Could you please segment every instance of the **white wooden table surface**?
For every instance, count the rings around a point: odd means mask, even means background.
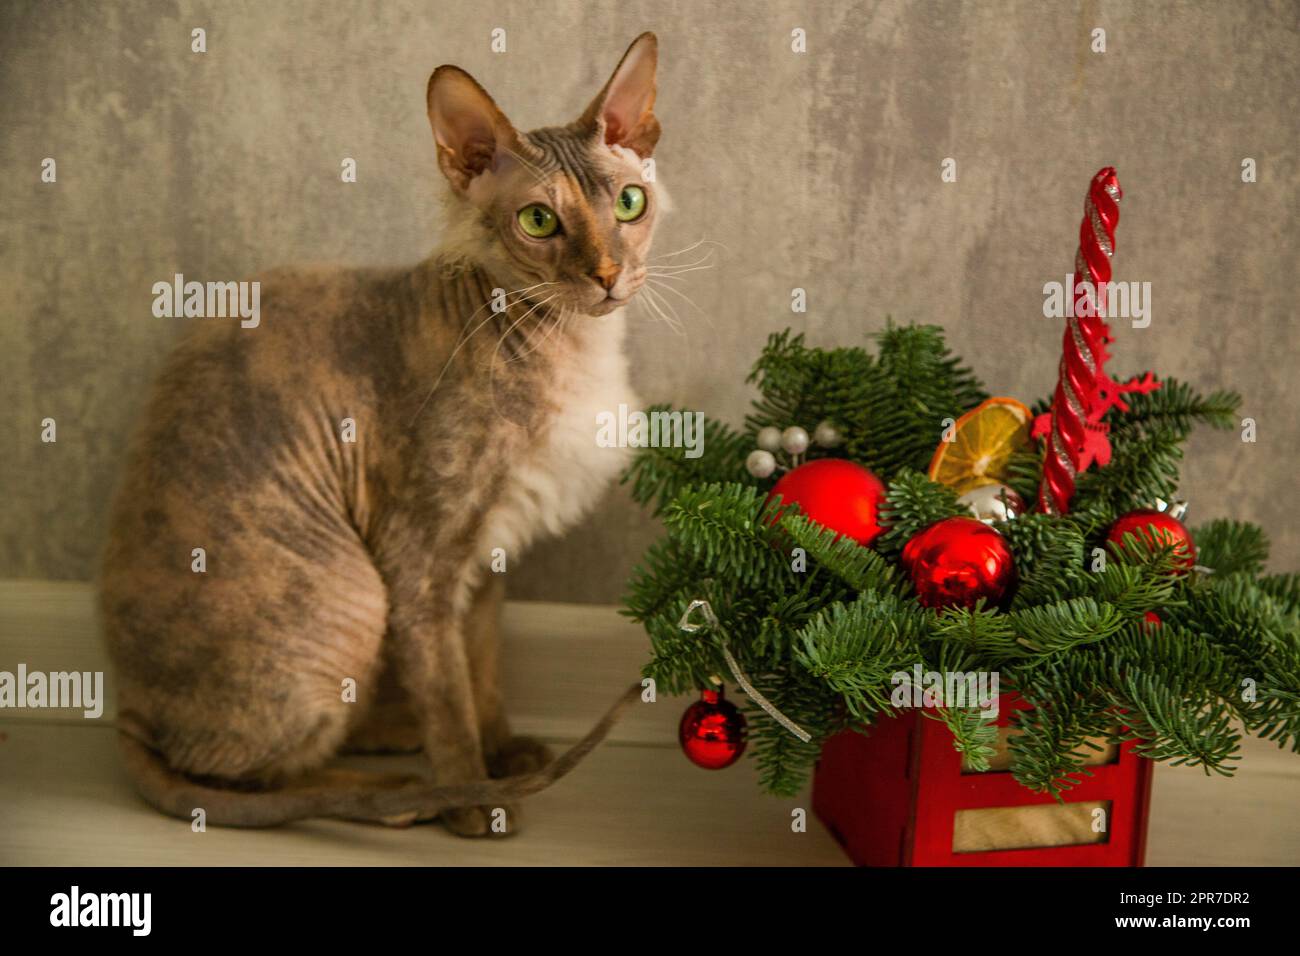
[[[318,820],[263,832],[213,828],[194,834],[188,823],[164,818],[139,801],[117,760],[110,673],[107,704],[100,720],[88,720],[75,711],[0,709],[0,865],[589,865],[844,865],[840,849],[811,814],[810,798],[776,799],[760,794],[750,760],[718,773],[696,769],[678,751],[674,729],[687,700],[666,698],[634,708],[605,743],[566,779],[523,803],[522,833],[500,840],[461,840],[430,824],[402,830]],[[506,701],[515,728],[561,745],[577,739],[638,673],[648,649],[644,632],[608,607],[513,602],[506,607],[503,663]],[[1300,756],[1285,754],[1270,744],[1248,741],[1242,768],[1234,779],[1210,778],[1196,770],[1156,767],[1147,865],[1300,865]],[[21,661],[31,671],[108,671],[95,629],[89,584],[0,580],[0,671],[14,672]],[[791,811],[798,806],[810,811],[807,833],[791,832]]]

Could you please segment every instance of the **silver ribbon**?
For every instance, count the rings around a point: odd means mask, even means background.
[[[679,629],[689,634],[712,629],[719,634],[722,653],[735,681],[754,702],[782,727],[805,743],[811,741],[811,735],[784,715],[760,693],[752,685],[727,646],[720,624],[709,602],[701,599],[691,601],[679,622]],[[696,623],[692,618],[698,610],[704,623]],[[716,683],[722,683],[718,677],[712,677]]]

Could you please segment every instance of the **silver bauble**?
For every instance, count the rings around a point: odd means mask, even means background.
[[[763,479],[768,477],[774,473],[777,463],[772,453],[763,449],[756,449],[749,454],[745,463],[747,471],[755,478]]]
[[[813,440],[819,446],[825,448],[836,448],[842,443],[842,437],[838,429],[828,421],[823,421],[817,425],[814,431]]]
[[[810,439],[806,430],[798,426],[790,426],[781,434],[780,447],[792,455],[800,455],[807,451],[810,444]]]
[[[977,519],[986,524],[1011,520],[1024,511],[1024,503],[1020,496],[1010,487],[997,483],[991,483],[967,492],[958,498],[958,504],[964,507]]]
[[[768,426],[759,430],[756,442],[759,448],[768,452],[778,452],[781,448],[781,439],[782,435],[781,430],[773,426]]]

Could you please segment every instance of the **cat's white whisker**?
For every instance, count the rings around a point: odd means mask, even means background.
[[[682,299],[695,310],[703,315],[703,311],[690,297],[686,295],[677,288],[660,281],[655,277],[647,277],[647,283],[658,288],[675,295]]]
[[[415,422],[436,391],[460,350],[487,324],[498,314],[494,311],[490,313],[467,333],[462,328],[462,333],[427,395],[417,409],[411,423]],[[558,284],[550,281],[546,281],[506,293],[498,300],[490,299],[472,313],[465,322],[464,328],[468,328],[479,312],[497,302],[503,304],[507,312],[510,306],[524,300],[528,292],[546,286]],[[513,303],[509,302],[510,297],[521,296]]]
[[[503,364],[507,365],[521,360],[532,354],[546,344],[566,317],[567,309],[562,307],[558,315],[550,322],[546,332],[542,335],[541,340],[528,349],[509,358]],[[524,335],[528,336],[526,329]]]
[[[553,327],[556,331],[557,338],[563,340],[564,330],[568,322],[577,312],[576,308],[570,307],[561,307],[560,316],[558,321]]]
[[[651,313],[662,321],[679,336],[686,337],[686,332],[684,327],[669,304],[649,286],[643,286],[641,291],[645,294],[643,301]]]
[[[668,263],[656,265],[652,264],[646,267],[650,269],[663,272],[679,271],[695,267],[710,268],[716,264],[716,258],[711,250],[706,254],[693,261],[687,262]]]
[[[713,322],[712,317],[689,297],[675,287],[654,280],[648,277],[647,282],[655,285],[679,297],[684,301],[712,326]]]
[[[516,320],[511,323],[499,339],[492,353],[489,369],[490,378],[495,372],[496,362],[502,346],[513,332],[535,312],[539,309],[558,298],[559,293],[555,293],[535,303]],[[524,329],[523,334],[526,343],[530,338],[528,331]]]
[[[536,303],[507,328],[499,339],[493,350],[489,365],[488,386],[488,393],[492,402],[494,413],[500,418],[508,420],[506,416],[501,412],[496,400],[495,383],[495,372],[498,356],[502,346],[513,331],[521,325],[532,313],[558,298],[561,293],[557,292]],[[527,342],[528,334],[525,329],[524,336]]]
[[[675,269],[663,269],[655,267],[651,267],[647,268],[647,274],[662,277],[676,277],[689,272],[700,271],[704,271],[715,267],[713,263],[691,267],[683,267]]]
[[[689,252],[704,244],[713,244],[718,246],[727,251],[729,251],[725,245],[719,241],[706,238],[702,238],[696,242],[679,250],[651,257],[651,261],[679,256]]]

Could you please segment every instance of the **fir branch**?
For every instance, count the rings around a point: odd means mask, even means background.
[[[640,447],[619,479],[621,484],[632,483],[631,492],[633,499],[643,506],[651,506],[655,515],[660,514],[672,498],[682,491],[696,485],[710,483],[747,483],[752,481],[743,465],[752,445],[751,441],[722,422],[705,417],[700,457],[688,458],[681,447]],[[646,415],[679,414],[684,415],[692,413],[675,410],[667,404],[656,404],[646,410]]]
[[[797,632],[811,620],[821,614],[830,599],[813,575],[804,575],[802,585],[798,591],[778,595],[765,606],[757,617],[751,638],[736,652],[746,668],[756,670],[772,670],[791,660],[792,648],[797,638]]]
[[[624,596],[622,613],[644,623],[672,608],[683,608],[693,597],[686,597],[697,589],[701,576],[700,569],[681,549],[673,538],[665,536],[652,543],[633,572]]]
[[[1233,729],[1234,712],[1222,700],[1196,697],[1177,677],[1149,672],[1130,671],[1114,675],[1114,683],[1105,693],[1124,713],[1124,719],[1129,728],[1124,736],[1138,741],[1135,751],[1146,758],[1169,762],[1175,766],[1185,765],[1198,766],[1225,776],[1232,776],[1232,762],[1238,759],[1241,735]]]
[[[1057,660],[1045,668],[1039,668],[1031,681],[1021,686],[1021,693],[1033,706],[1031,710],[1019,711],[1013,716],[1014,732],[1007,743],[1012,756],[1012,773],[1016,780],[1031,790],[1050,794],[1058,799],[1092,772],[1087,765],[1089,738],[1109,737],[1116,718],[1105,703],[1099,701],[1090,693],[1080,693],[1081,685],[1086,686],[1088,670]]]
[[[924,717],[940,720],[947,726],[953,738],[953,747],[963,758],[963,768],[973,772],[987,772],[990,767],[990,758],[995,756],[998,733],[995,716],[984,716],[979,709],[941,707],[932,711],[922,710]]]
[[[1248,729],[1262,738],[1276,742],[1279,746],[1300,754],[1300,666],[1296,665],[1295,657],[1291,656],[1288,660],[1276,662],[1275,666],[1283,669],[1266,668],[1258,688],[1258,698],[1251,712]]]
[[[970,371],[948,353],[940,329],[933,326],[895,326],[891,323],[878,336],[879,360],[858,347],[826,350],[807,348],[802,335],[792,336],[788,331],[771,336],[747,381],[757,383],[762,393],[746,423],[751,436],[764,426],[785,427],[796,424],[811,428],[824,419],[835,425],[846,439],[841,453],[873,470],[886,481],[904,467],[924,469],[933,453],[945,418],[954,418],[983,399],[983,390]]]
[[[931,481],[924,475],[908,470],[900,473],[889,486],[886,501],[880,511],[880,523],[888,529],[875,543],[877,551],[889,558],[897,558],[905,544],[917,533],[937,521],[965,513],[957,503],[957,495],[952,489]]]
[[[872,357],[862,348],[815,349],[805,346],[803,335],[793,335],[788,330],[771,335],[747,379],[748,383],[757,384],[761,393],[745,422],[751,442],[760,428],[770,426],[782,429],[796,424],[810,431],[823,420],[831,421],[846,436],[858,433],[864,422],[876,415],[887,396],[887,383]]]
[[[1127,617],[1112,605],[1097,602],[1090,598],[1076,598],[1013,611],[1007,617],[1023,648],[1029,653],[1041,655],[1059,654],[1081,646],[1105,640],[1124,626]]]
[[[1084,555],[1086,548],[1083,531],[1071,520],[1038,514],[1026,514],[999,527],[1012,550],[1019,578],[1019,584],[1011,606],[1017,608],[1058,600],[1084,593],[1088,586]]]
[[[1044,451],[1037,443],[1029,447],[1013,453],[1006,464],[1004,482],[1016,492],[1025,503],[1027,509],[1032,509],[1037,501],[1044,465]]]
[[[965,411],[976,406],[988,397],[980,380],[947,349],[943,327],[932,325],[910,325],[896,326],[887,318],[886,329],[877,335],[879,363],[904,389],[915,389],[925,385],[941,387],[944,394],[938,410]],[[926,396],[927,392],[917,391],[917,396]],[[939,392],[931,392],[930,396],[937,396]]]
[[[709,484],[701,487],[684,489],[666,507],[663,518],[668,531],[677,539],[680,548],[709,570],[709,574],[729,578],[738,586],[752,587],[786,578],[792,573],[774,546],[773,525],[776,514],[774,508],[765,505],[765,496],[758,489],[740,484]]]
[[[1171,500],[1177,488],[1185,432],[1170,428],[1165,428],[1127,440],[1112,440],[1112,458],[1106,466],[1092,469],[1079,476],[1071,507],[1089,507],[1112,518],[1138,508],[1150,507],[1157,498]]]
[[[940,646],[935,663],[938,672],[948,676],[950,683],[945,684],[945,695],[942,704],[933,711],[923,710],[924,716],[944,722],[952,736],[954,749],[963,757],[963,765],[971,771],[980,772],[989,770],[989,760],[995,753],[998,733],[996,708],[998,702],[996,698],[991,703],[992,707],[986,710],[978,699],[975,682],[982,667],[980,656],[967,647],[947,643]],[[948,696],[950,688],[956,695],[965,694],[966,706],[956,706],[958,698]],[[962,679],[965,675],[964,687],[956,682]]]
[[[872,714],[890,710],[891,675],[906,671],[921,658],[919,639],[927,631],[928,617],[918,606],[901,604],[893,595],[867,591],[851,604],[834,604],[800,630],[794,649],[794,660],[807,672],[822,681],[842,698],[849,713],[858,720],[869,721]]]
[[[672,614],[650,619],[645,624],[652,646],[652,654],[642,673],[655,681],[657,692],[673,695],[688,693],[710,685],[710,677],[725,672],[724,661],[712,636],[682,632]],[[684,602],[677,617],[686,610]]]
[[[1232,427],[1240,399],[1236,393],[1220,391],[1203,397],[1186,385],[1171,379],[1164,381],[1158,390],[1128,395],[1129,412],[1112,407],[1104,420],[1108,426],[1112,457],[1108,465],[1092,469],[1080,476],[1072,506],[1090,506],[1113,517],[1140,507],[1150,507],[1156,498],[1170,499],[1177,488],[1181,446],[1197,423],[1219,428]]]
[[[1300,610],[1300,572],[1267,576],[1259,579],[1256,584],[1262,592],[1276,599],[1285,610],[1290,613],[1295,613]]]
[[[1217,519],[1194,529],[1192,533],[1197,552],[1197,563],[1213,569],[1218,574],[1246,573],[1253,576],[1261,572],[1268,558],[1269,550],[1269,541],[1263,529],[1254,524],[1226,519]]]
[[[1099,686],[1118,686],[1122,675],[1145,672],[1160,675],[1176,675],[1190,699],[1210,700],[1215,697],[1234,709],[1249,724],[1251,706],[1241,698],[1239,679],[1243,672],[1239,662],[1207,636],[1181,626],[1171,620],[1156,628],[1133,621],[1096,653]]]
[[[888,406],[865,424],[865,430],[850,436],[849,446],[852,453],[870,456],[878,473],[887,481],[904,469],[925,470],[943,433],[945,419],[955,419],[987,397],[980,383],[947,349],[942,329],[936,326],[896,326],[888,321],[886,329],[877,335],[879,367],[892,387]]]
[[[1181,557],[1176,551],[1175,543],[1167,541],[1151,543],[1130,533],[1125,535],[1120,545],[1109,545],[1110,557],[1099,571],[1091,573],[1091,592],[1095,597],[1112,605],[1131,617],[1137,617],[1156,607],[1168,609],[1182,604],[1175,594],[1181,579]]]
[[[1171,430],[1185,438],[1197,423],[1221,429],[1234,427],[1241,400],[1240,394],[1230,391],[1216,391],[1207,396],[1202,396],[1185,383],[1171,378],[1161,381],[1161,387],[1151,392],[1131,394],[1125,397],[1130,409],[1126,412],[1116,407],[1109,411],[1106,420],[1110,425],[1112,441],[1123,443],[1134,433]]]
[[[1023,652],[1010,618],[994,609],[985,608],[981,602],[980,606],[968,609],[959,607],[946,609],[937,616],[931,627],[931,638],[943,645],[949,645],[968,650],[986,660],[1004,660],[1020,656]]]
[[[796,670],[784,669],[777,673],[750,675],[751,682],[778,710],[787,715],[799,714],[797,723],[812,736],[808,743],[800,740],[771,718],[747,697],[741,705],[748,719],[750,752],[757,763],[761,787],[771,795],[788,797],[796,796],[805,789],[812,768],[820,755],[822,741],[847,726],[842,704],[823,686]]]
[[[820,737],[806,744],[778,725],[757,708],[746,708],[751,727],[756,729],[751,732],[750,739],[758,769],[760,785],[768,794],[779,797],[793,797],[799,795],[807,785],[810,772],[820,755]]]
[[[1275,654],[1295,651],[1297,622],[1294,614],[1288,614],[1280,604],[1256,586],[1249,578],[1230,576],[1221,579],[1216,574],[1207,585],[1183,588],[1183,605],[1164,610],[1162,617],[1179,626],[1213,636],[1215,644],[1238,660],[1247,673],[1256,672],[1262,662],[1272,659]]]
[[[816,523],[804,516],[790,511],[781,515],[780,524],[797,546],[803,548],[810,559],[836,576],[855,592],[873,589],[884,592],[901,590],[903,586],[895,568],[872,549],[861,546],[854,540]]]

